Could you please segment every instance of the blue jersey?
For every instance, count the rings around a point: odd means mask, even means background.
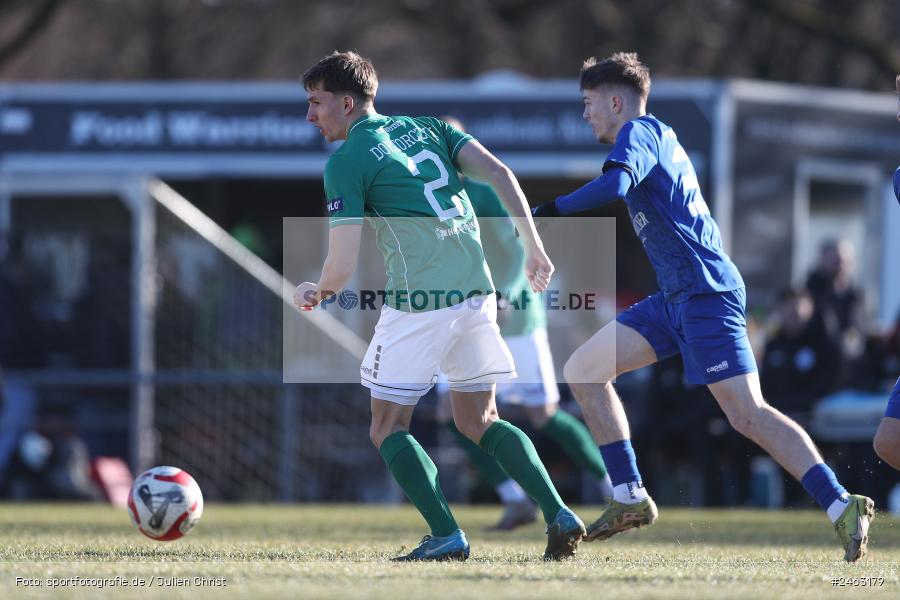
[[[632,184],[624,198],[635,230],[656,273],[660,288],[668,302],[681,302],[694,295],[735,290],[745,286],[738,270],[723,249],[719,230],[701,193],[697,177],[687,154],[678,141],[674,131],[650,114],[624,124],[617,137],[616,142],[603,167],[604,172],[616,167],[624,169],[631,176]]]
[[[894,173],[893,178],[893,186],[896,198],[900,203],[900,166]]]

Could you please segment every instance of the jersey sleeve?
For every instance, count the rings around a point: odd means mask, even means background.
[[[458,167],[457,160],[458,154],[467,141],[474,139],[472,136],[457,129],[440,119],[430,117],[424,118],[430,128],[435,129],[439,136],[443,141],[446,147],[448,154],[454,165]]]
[[[628,172],[635,187],[641,183],[658,162],[659,152],[659,140],[657,134],[648,126],[638,121],[629,121],[622,128],[618,135],[614,146],[603,166],[604,172],[618,166]]]
[[[330,227],[352,224],[362,224],[364,219],[365,193],[365,186],[362,171],[357,167],[355,169],[348,158],[339,156],[332,156],[325,167],[324,181],[326,204]]]

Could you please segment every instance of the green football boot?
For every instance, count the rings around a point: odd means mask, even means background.
[[[873,499],[860,495],[850,495],[848,499],[848,505],[834,524],[835,529],[845,550],[844,560],[852,563],[865,556],[867,549],[869,527],[874,517],[875,510]]]
[[[600,517],[589,526],[584,541],[604,540],[616,534],[627,530],[652,524],[658,518],[658,510],[652,498],[648,498],[640,502],[632,504],[626,504],[610,500]]]

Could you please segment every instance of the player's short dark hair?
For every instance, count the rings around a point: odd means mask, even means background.
[[[580,90],[591,90],[604,85],[623,85],[632,90],[645,100],[649,95],[651,84],[650,72],[647,66],[642,63],[636,53],[617,52],[611,56],[600,61],[593,57],[588,58],[583,64],[580,75]]]
[[[350,94],[363,101],[372,101],[375,97],[378,85],[377,75],[374,66],[370,60],[352,51],[340,52],[336,51],[323,58],[305,72],[302,78],[304,88],[308,91],[314,88],[320,84],[325,91],[338,94]]]

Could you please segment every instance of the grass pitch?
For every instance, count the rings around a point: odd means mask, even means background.
[[[389,559],[417,542],[426,530],[413,508],[360,505],[208,505],[196,530],[180,541],[159,544],[143,538],[130,524],[126,513],[106,506],[61,504],[33,505],[0,504],[0,593],[4,597],[111,597],[382,598],[452,598],[672,598],[745,598],[900,597],[900,520],[878,513],[871,532],[870,554],[854,566],[844,563],[837,538],[824,515],[816,511],[691,510],[662,508],[659,521],[651,527],[581,546],[577,558],[561,563],[543,563],[544,527],[536,524],[508,534],[482,532],[499,514],[499,507],[455,507],[455,513],[472,543],[472,556],[467,563],[394,564]],[[588,522],[600,514],[597,507],[579,507],[575,510]],[[143,587],[131,586],[140,577]]]

